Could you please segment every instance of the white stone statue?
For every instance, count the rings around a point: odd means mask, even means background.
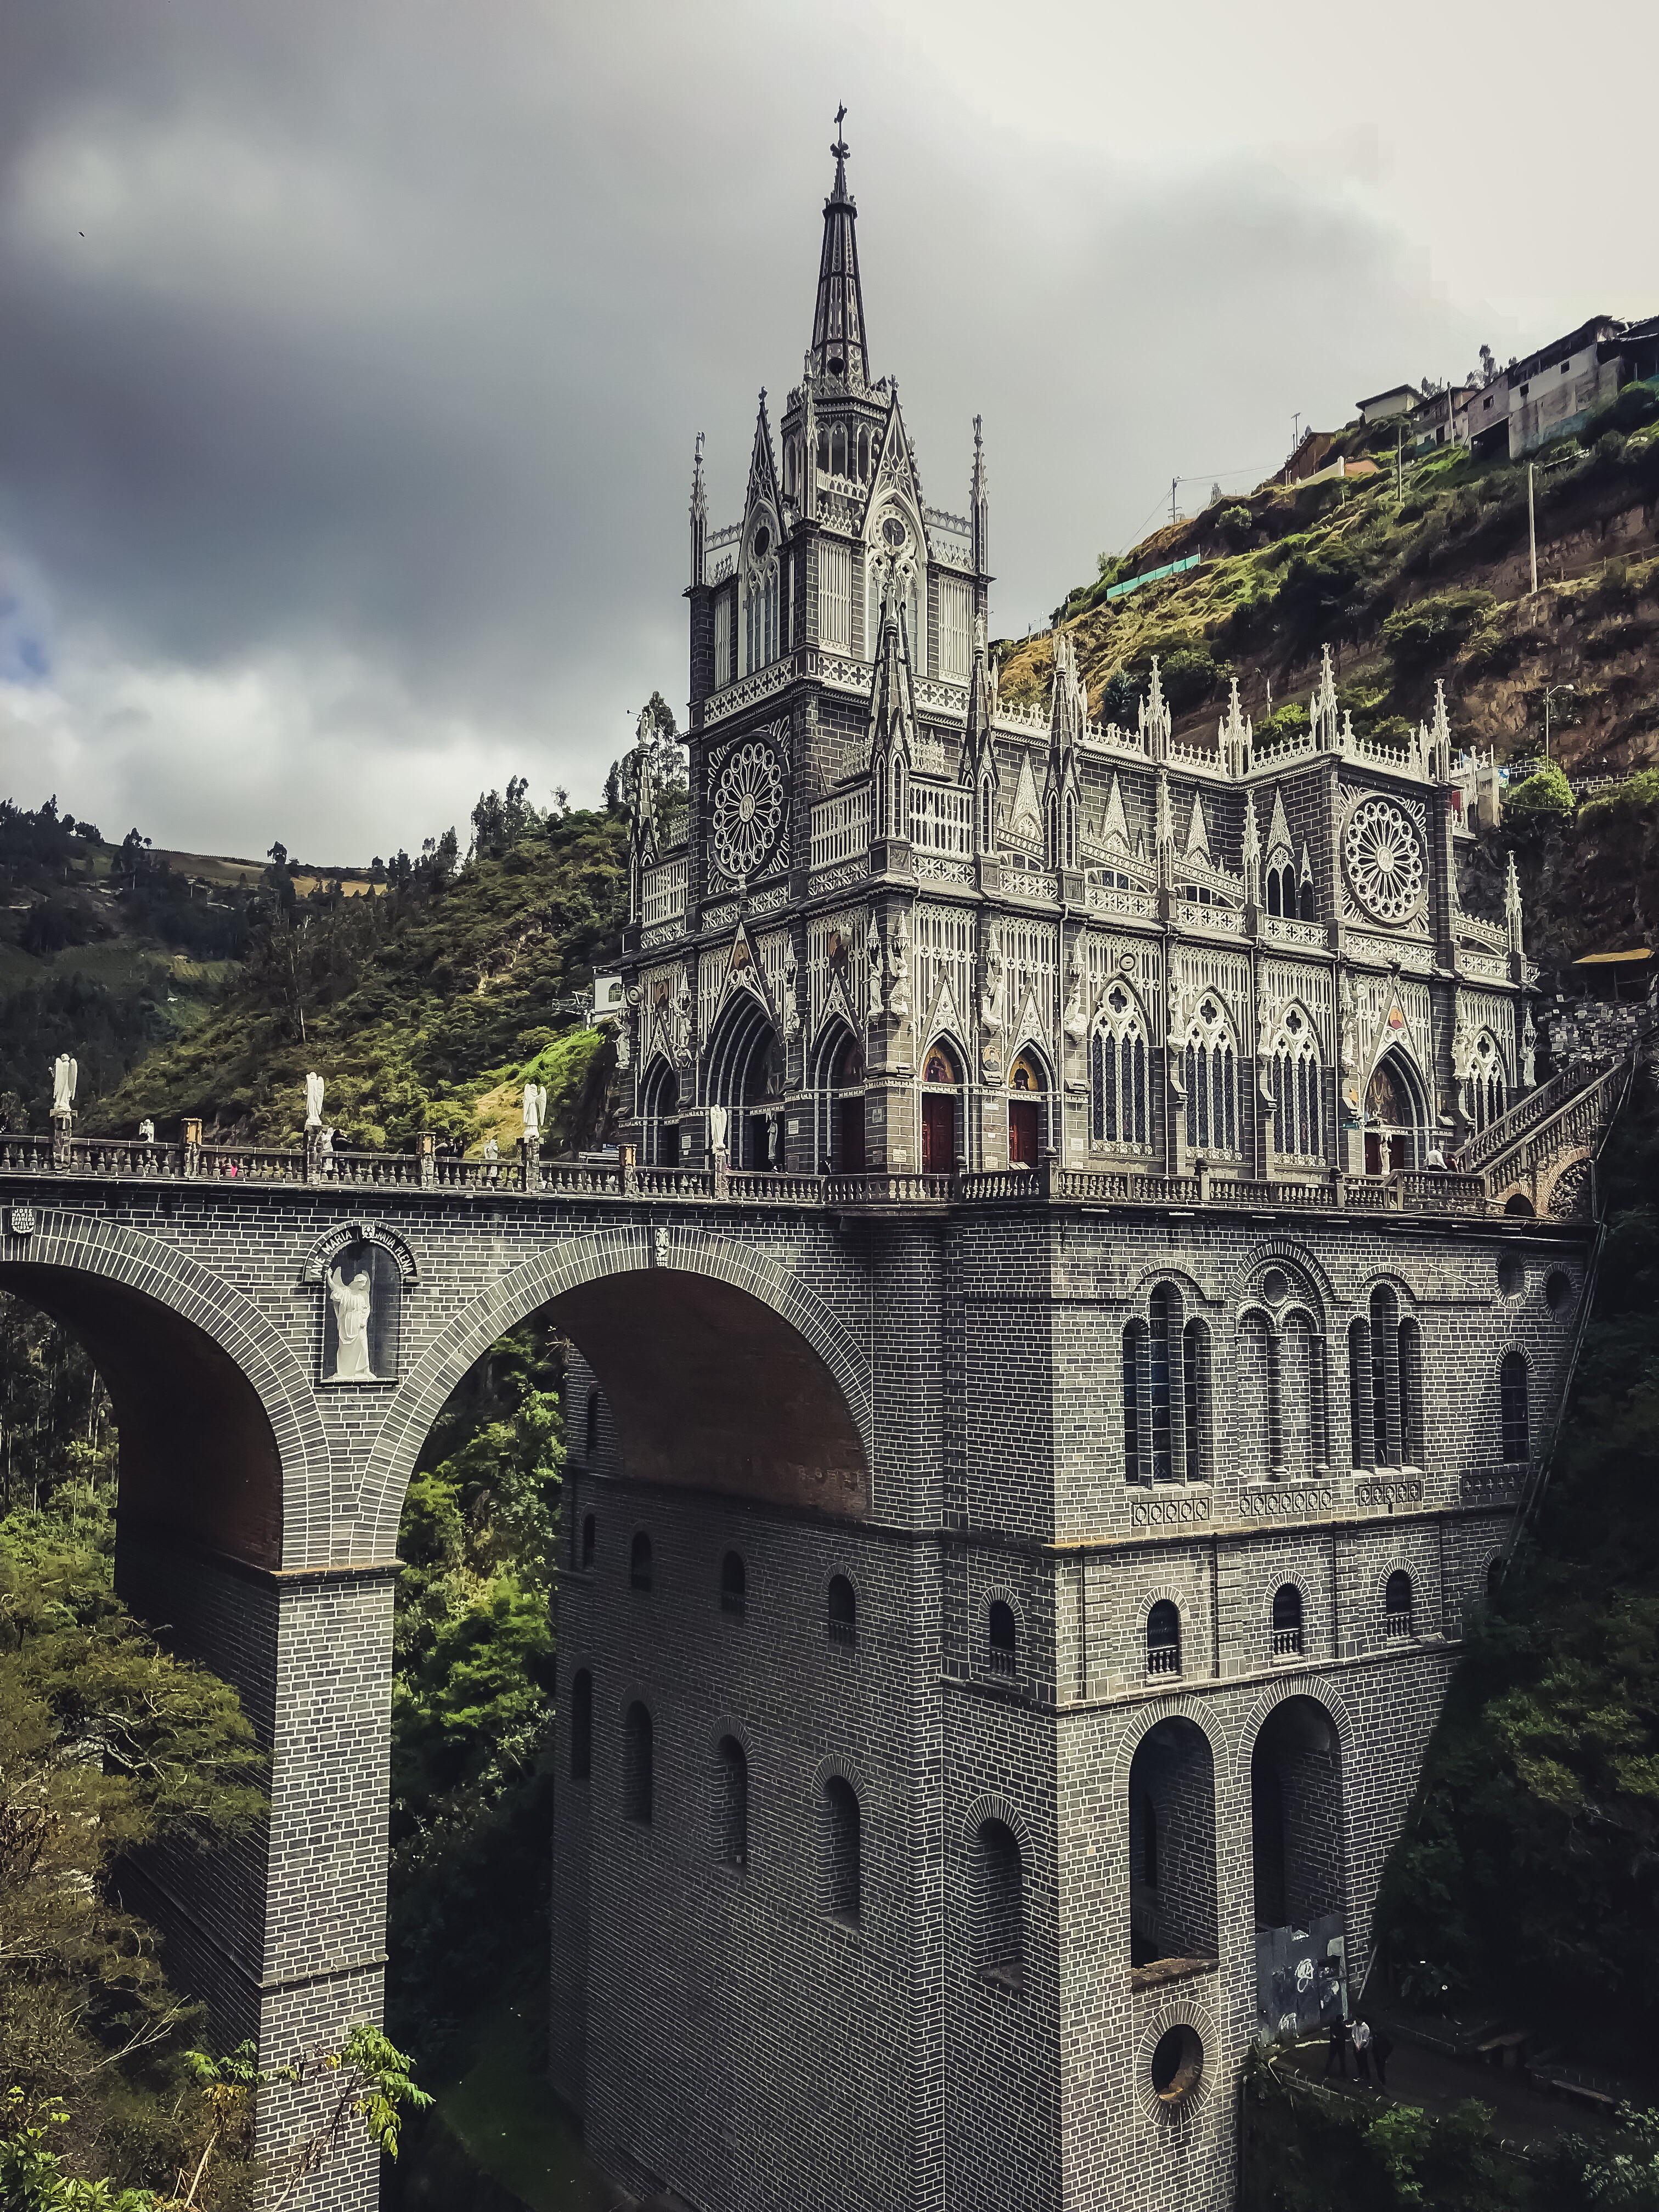
[[[887,1004],[890,1015],[901,1020],[909,1013],[908,952],[908,938],[902,914],[890,944],[890,961],[891,981]]]
[[[714,1104],[708,1108],[708,1132],[711,1154],[719,1155],[726,1152],[729,1121],[728,1110],[723,1105]]]
[[[1522,1073],[1523,1085],[1529,1089],[1536,1083],[1535,1066],[1536,1062],[1537,1032],[1529,1007],[1526,1012],[1522,1041]]]
[[[324,1174],[334,1173],[334,1145],[336,1132],[332,1127],[323,1127],[319,1132],[317,1143],[318,1157]]]
[[[523,1133],[526,1140],[533,1143],[538,1142],[545,1127],[548,1096],[546,1087],[532,1080],[526,1082],[523,1088],[521,1106]]]
[[[78,1062],[66,1053],[61,1053],[52,1065],[53,1096],[52,1112],[54,1116],[70,1116],[76,1097],[78,1078]]]
[[[155,1141],[155,1129],[153,1119],[146,1117],[141,1121],[138,1128],[138,1138],[141,1144],[152,1146]]]
[[[681,1069],[690,1065],[691,1054],[691,999],[690,985],[685,971],[681,969],[672,1009],[672,1056],[675,1065]]]
[[[1073,945],[1068,975],[1070,988],[1063,1019],[1064,1034],[1073,1047],[1080,1048],[1086,1038],[1088,1029],[1086,978],[1083,956],[1083,941],[1080,934]]]
[[[493,1183],[499,1180],[499,1168],[500,1149],[496,1138],[491,1133],[486,1137],[482,1150],[484,1182]]]
[[[307,1131],[320,1127],[325,1091],[324,1079],[313,1070],[306,1076],[306,1115],[305,1127]]]
[[[328,1291],[336,1321],[337,1343],[334,1377],[338,1380],[375,1380],[370,1361],[368,1334],[372,1304],[372,1279],[367,1258],[359,1258],[356,1275],[348,1279],[341,1267],[331,1268],[328,1276]]]
[[[868,994],[867,1019],[872,1023],[881,1018],[884,1007],[884,957],[880,937],[873,917],[869,926],[866,939],[866,956],[868,975]]]

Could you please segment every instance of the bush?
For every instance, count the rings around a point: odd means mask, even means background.
[[[1659,382],[1644,382],[1627,385],[1609,404],[1593,414],[1584,425],[1582,435],[1585,446],[1595,447],[1605,434],[1610,432],[1626,436],[1659,418]]]
[[[1394,611],[1382,624],[1385,644],[1401,677],[1419,677],[1449,662],[1469,639],[1495,602],[1492,593],[1483,590],[1468,590],[1432,596]]]
[[[1249,544],[1255,528],[1255,520],[1248,506],[1238,504],[1224,508],[1216,518],[1216,528],[1222,539],[1234,550],[1243,550]]]
[[[1566,776],[1559,765],[1552,761],[1534,767],[1520,784],[1511,784],[1504,800],[1504,811],[1511,815],[1572,814],[1575,803]]]
[[[1622,817],[1637,816],[1659,803],[1659,769],[1646,769],[1635,774],[1609,790],[1598,793],[1585,801],[1579,818],[1587,828]]]

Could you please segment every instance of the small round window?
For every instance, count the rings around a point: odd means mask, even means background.
[[[1174,2108],[1186,2102],[1196,2090],[1203,2075],[1204,2049],[1193,2027],[1184,2024],[1169,2029],[1155,2045],[1151,2062],[1152,2084],[1162,2105]]]
[[[1565,1270],[1555,1269],[1547,1275],[1544,1288],[1545,1297],[1549,1310],[1557,1316],[1565,1316],[1573,1310],[1577,1301],[1577,1291],[1572,1278]]]
[[[1288,1294],[1290,1285],[1288,1278],[1283,1268],[1273,1267],[1267,1270],[1262,1279],[1262,1293],[1270,1304],[1277,1305],[1283,1302]]]
[[[1525,1268],[1523,1261],[1516,1255],[1506,1254],[1498,1260],[1497,1271],[1500,1291],[1506,1297],[1512,1297],[1519,1295],[1525,1286]]]

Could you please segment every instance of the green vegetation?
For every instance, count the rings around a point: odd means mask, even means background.
[[[1521,781],[1511,783],[1505,801],[1505,811],[1511,817],[1545,812],[1564,815],[1572,812],[1575,803],[1570,783],[1558,763],[1540,761]]]
[[[1408,461],[1395,489],[1393,425],[1348,426],[1328,456],[1346,459],[1349,476],[1296,489],[1276,484],[1161,530],[1123,557],[1101,556],[1097,578],[1070,592],[1054,619],[1072,629],[1096,714],[1131,726],[1156,655],[1174,716],[1199,726],[1221,710],[1235,678],[1261,737],[1273,697],[1307,684],[1321,645],[1330,643],[1338,658],[1341,705],[1360,736],[1400,738],[1430,710],[1435,679],[1446,680],[1458,720],[1506,756],[1534,741],[1547,686],[1570,678],[1577,684],[1574,725],[1562,735],[1570,763],[1650,754],[1659,738],[1659,702],[1646,671],[1629,660],[1659,629],[1659,562],[1652,556],[1652,509],[1659,490],[1659,392],[1633,386],[1582,434],[1540,456],[1534,489],[1544,587],[1527,597],[1528,465],[1445,448]],[[1005,696],[1030,700],[1046,696],[1053,650],[1045,635],[1000,643],[996,653]],[[1108,604],[1110,583],[1194,554],[1202,566]],[[1593,549],[1615,517],[1639,549],[1602,562]]]
[[[1487,1623],[1473,1637],[1428,1760],[1419,1808],[1386,1876],[1376,1921],[1382,1952],[1399,1985],[1414,2001],[1504,2007],[1610,2063],[1627,2065],[1650,2050],[1659,2009],[1659,1128],[1652,1105],[1639,1093],[1626,1109],[1601,1165],[1608,1219],[1596,1297],[1551,1486],[1535,1528],[1516,1557]]]

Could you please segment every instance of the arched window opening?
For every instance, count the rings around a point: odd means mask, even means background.
[[[585,1571],[592,1570],[595,1562],[597,1531],[596,1516],[590,1513],[583,1516],[581,1526],[580,1546],[580,1568]]]
[[[1208,1153],[1237,1155],[1238,1149],[1237,1064],[1234,1044],[1218,1002],[1206,999],[1201,1005],[1184,1053],[1186,1139],[1190,1148]]]
[[[1404,1569],[1395,1569],[1388,1577],[1384,1591],[1384,1625],[1386,1635],[1391,1638],[1408,1638],[1414,1633],[1414,1592],[1411,1576]]]
[[[1068,790],[1065,796],[1062,810],[1062,831],[1060,866],[1068,870],[1076,870],[1079,865],[1078,803],[1075,793]]]
[[[636,1700],[629,1706],[624,1723],[623,1750],[623,1818],[641,1825],[651,1825],[653,1819],[653,1731],[651,1716],[643,1704]]]
[[[1206,1736],[1189,1721],[1170,1718],[1152,1728],[1138,1746],[1130,1768],[1127,1808],[1130,1887],[1131,1966],[1138,1968],[1164,1958],[1212,1959],[1217,1949],[1218,1913],[1213,1761]]]
[[[1188,1320],[1182,1332],[1182,1361],[1183,1389],[1184,1477],[1191,1484],[1207,1480],[1207,1442],[1209,1431],[1210,1379],[1208,1330],[1200,1320]]]
[[[1401,1054],[1392,1050],[1382,1056],[1373,1071],[1365,1092],[1365,1168],[1368,1174],[1386,1174],[1409,1169],[1419,1164],[1421,1151],[1419,1139],[1424,1117],[1419,1103],[1418,1086]]]
[[[650,1592],[653,1588],[652,1542],[648,1534],[641,1530],[635,1533],[631,1540],[629,1559],[629,1586],[635,1591]]]
[[[1287,1016],[1271,1061],[1271,1084],[1274,1121],[1273,1151],[1293,1160],[1314,1162],[1323,1158],[1324,1143],[1320,1059],[1311,1025],[1299,1011],[1292,1009]]]
[[[861,1811],[857,1796],[850,1783],[838,1776],[827,1778],[821,1793],[819,1847],[821,1888],[824,1909],[831,1917],[856,1927],[861,1920]]]
[[[1285,1315],[1279,1337],[1279,1387],[1282,1465],[1287,1474],[1307,1474],[1327,1464],[1323,1346],[1309,1316],[1298,1310]]]
[[[797,492],[799,443],[795,438],[792,437],[784,442],[784,470],[786,495],[793,498]]]
[[[1178,1675],[1182,1670],[1182,1643],[1180,1615],[1176,1606],[1170,1600],[1159,1600],[1152,1607],[1147,1618],[1146,1631],[1146,1666],[1148,1674],[1155,1676]]]
[[[1370,1304],[1369,1343],[1370,1357],[1369,1404],[1370,1463],[1376,1466],[1397,1466],[1402,1463],[1404,1429],[1401,1365],[1401,1331],[1397,1301],[1393,1291],[1384,1285],[1374,1289]]]
[[[1252,1853],[1256,1928],[1276,1934],[1273,1944],[1258,1943],[1258,2019],[1269,2033],[1282,2032],[1286,1989],[1298,1992],[1291,2004],[1304,2008],[1304,2029],[1318,2024],[1322,2006],[1337,1993],[1320,1978],[1328,1973],[1331,1942],[1345,1936],[1341,1770],[1337,1733],[1327,1711],[1313,1698],[1297,1697],[1282,1701],[1269,1716],[1253,1746],[1251,1763]]]
[[[715,1827],[717,1856],[726,1863],[740,1869],[749,1863],[749,1782],[747,1757],[743,1745],[734,1735],[723,1735],[717,1748]]]
[[[1298,891],[1298,904],[1299,918],[1309,922],[1318,920],[1316,896],[1312,877],[1310,873],[1301,878]]]
[[[1170,1294],[1161,1285],[1152,1292],[1149,1302],[1148,1351],[1148,1405],[1151,1440],[1151,1472],[1154,1482],[1171,1480],[1171,1377]]]
[[[1488,1031],[1481,1036],[1476,1046],[1468,1086],[1471,1120],[1476,1133],[1483,1131],[1503,1115],[1506,1103],[1506,1084],[1503,1060],[1495,1040]]]
[[[1426,1456],[1424,1407],[1424,1378],[1420,1328],[1414,1317],[1407,1316],[1401,1321],[1398,1337],[1401,1446],[1406,1463],[1421,1468]]]
[[[828,1590],[827,1625],[829,1638],[833,1643],[850,1647],[857,1644],[857,1596],[852,1581],[843,1574],[831,1577]]]
[[[1266,874],[1265,890],[1267,912],[1271,916],[1281,916],[1284,911],[1281,873],[1278,868],[1269,868]]]
[[[1524,1356],[1517,1351],[1504,1355],[1499,1371],[1502,1458],[1506,1466],[1527,1463],[1530,1455],[1528,1392],[1529,1374]]]
[[[833,427],[831,435],[831,473],[844,477],[848,472],[848,434],[844,425],[837,424]]]
[[[821,426],[817,432],[816,451],[817,465],[820,471],[829,473],[830,463],[830,434],[827,427]]]
[[[721,1563],[720,1589],[720,1604],[721,1612],[727,1616],[742,1619],[746,1613],[746,1569],[741,1555],[734,1550],[726,1552]]]
[[[1138,1006],[1124,987],[1114,984],[1106,995],[1101,1020],[1091,1040],[1091,1132],[1093,1141],[1121,1148],[1150,1150],[1149,1053],[1145,1024]]]
[[[1489,1607],[1495,1603],[1500,1590],[1503,1574],[1503,1559],[1501,1554],[1493,1557],[1487,1564],[1485,1578],[1486,1600]]]
[[[1146,1360],[1145,1323],[1137,1319],[1126,1325],[1122,1337],[1122,1373],[1123,1438],[1126,1480],[1131,1483],[1149,1483],[1151,1480],[1150,1454],[1143,1451],[1141,1442],[1141,1400],[1140,1376]]]
[[[715,1027],[704,1064],[704,1098],[708,1104],[720,1104],[728,1110],[727,1141],[731,1168],[764,1171],[780,1165],[776,1152],[781,1128],[785,1082],[785,1060],[782,1045],[752,993],[738,993]]]
[[[585,1668],[577,1671],[571,1680],[569,1771],[572,1780],[586,1780],[591,1777],[592,1756],[592,1683],[591,1672]]]
[[[981,777],[979,792],[979,846],[981,852],[988,854],[996,851],[996,811],[995,785],[990,774]]]
[[[1018,1837],[1005,1822],[989,1819],[980,1825],[975,1836],[973,1910],[975,1961],[981,1978],[1006,1989],[1018,1990],[1023,1981],[1024,1890],[1022,1858]]]
[[[1013,1608],[1004,1600],[996,1600],[989,1607],[988,1626],[988,1659],[991,1671],[1012,1677],[1017,1671],[1017,1624]]]
[[[870,441],[867,428],[860,428],[858,441],[858,476],[860,482],[868,480],[870,471]]]
[[[585,1414],[585,1459],[591,1465],[598,1455],[599,1435],[599,1394],[597,1388],[590,1388],[586,1395]]]
[[[1295,1584],[1284,1584],[1275,1592],[1272,1607],[1272,1655],[1276,1658],[1301,1655],[1304,1650],[1304,1602],[1301,1589]]]

